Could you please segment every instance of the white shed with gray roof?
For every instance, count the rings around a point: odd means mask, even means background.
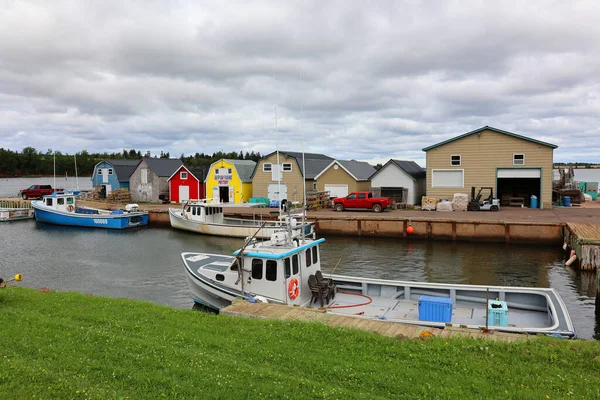
[[[413,161],[390,159],[385,165],[371,176],[371,187],[381,189],[381,196],[395,198],[394,193],[399,192],[401,188],[408,189],[406,200],[406,204],[411,205],[420,204],[422,196],[426,193],[426,170]]]

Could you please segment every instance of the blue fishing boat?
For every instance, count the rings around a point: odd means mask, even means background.
[[[126,205],[125,210],[106,210],[88,207],[81,207],[76,204],[77,198],[77,192],[71,193],[53,193],[52,195],[44,196],[40,201],[32,201],[32,206],[35,211],[35,217],[37,221],[58,225],[112,229],[125,229],[148,225],[148,212],[144,211],[140,211],[137,204],[130,204]]]

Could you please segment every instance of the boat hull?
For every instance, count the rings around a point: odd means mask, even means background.
[[[21,220],[28,219],[34,219],[34,210],[25,208],[2,208],[0,211],[0,222],[5,222]]]
[[[244,223],[226,223],[222,224],[214,223],[210,223],[195,221],[182,217],[179,210],[169,209],[169,215],[171,226],[176,229],[184,230],[202,234],[218,236],[244,238],[254,236],[260,239],[269,239],[272,234],[283,229],[281,225],[277,225],[275,222],[269,221],[257,234],[257,231],[263,223],[262,221],[255,221],[249,220]],[[295,228],[293,231],[293,237],[301,234],[301,228]],[[307,225],[308,229],[305,232],[306,235],[312,234],[312,225]]]
[[[148,225],[148,213],[142,213],[108,214],[80,214],[68,212],[62,212],[37,206],[34,201],[32,204],[35,210],[35,217],[37,221],[57,225],[98,228],[118,230],[127,229]]]

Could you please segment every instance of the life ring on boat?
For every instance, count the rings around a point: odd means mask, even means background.
[[[290,299],[293,300],[297,298],[299,294],[299,284],[298,279],[294,278],[290,280],[288,287],[288,294]]]
[[[66,210],[69,212],[73,212],[75,208],[74,207],[73,205],[67,205]]]

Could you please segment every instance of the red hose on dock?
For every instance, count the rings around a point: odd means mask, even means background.
[[[327,309],[332,308],[330,309],[341,308],[348,308],[361,306],[370,304],[372,302],[372,298],[366,295],[362,294],[353,293],[344,291],[340,289],[336,289],[338,290],[338,292],[351,295],[361,296],[366,298],[370,300],[369,301],[364,303],[347,305],[331,306],[326,307]]]

